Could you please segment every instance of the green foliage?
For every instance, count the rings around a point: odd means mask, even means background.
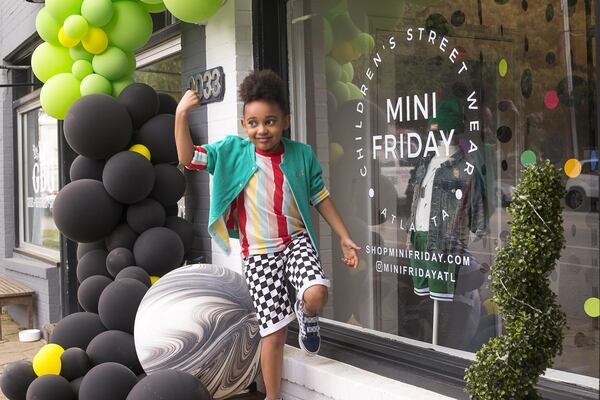
[[[554,269],[564,244],[562,209],[560,201],[565,194],[559,171],[547,160],[526,168],[522,179],[517,186],[509,211],[513,217],[506,246],[498,250],[497,256],[491,271],[491,288],[494,301],[498,306],[504,322],[506,332],[503,336],[495,338],[485,345],[477,352],[475,362],[465,372],[466,390],[473,399],[541,399],[534,387],[542,373],[552,365],[554,357],[562,351],[563,329],[566,324],[566,316],[556,301],[556,296],[549,287],[548,276]]]

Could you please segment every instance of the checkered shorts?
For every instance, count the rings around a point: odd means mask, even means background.
[[[308,235],[304,233],[292,238],[292,240],[284,250],[276,253],[252,255],[243,258],[244,272],[260,325],[260,334],[264,337],[281,329],[294,320],[295,316],[288,292],[286,281],[290,282],[296,290],[298,298],[302,298],[304,291],[311,286],[319,284],[327,287],[331,286],[329,280],[325,278],[319,259]]]

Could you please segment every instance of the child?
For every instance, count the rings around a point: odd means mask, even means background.
[[[310,354],[316,354],[321,346],[317,314],[327,301],[329,282],[324,276],[317,252],[317,243],[309,215],[309,204],[314,205],[340,239],[345,264],[354,268],[358,265],[357,246],[352,240],[323,183],[320,166],[310,146],[281,137],[283,130],[289,128],[290,120],[283,81],[271,70],[252,72],[241,84],[238,94],[244,103],[242,125],[249,138],[230,136],[218,142],[201,146],[194,146],[191,140],[187,118],[188,112],[199,105],[199,98],[195,92],[187,91],[177,107],[175,126],[175,134],[179,163],[193,170],[207,170],[213,177],[208,231],[216,242],[229,254],[229,236],[240,238],[245,275],[256,311],[262,337],[261,364],[268,400],[279,399],[284,346],[287,334],[287,325],[295,318],[299,319],[299,346]],[[285,280],[291,282],[297,292],[297,300],[292,308]]]

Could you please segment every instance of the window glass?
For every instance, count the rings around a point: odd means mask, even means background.
[[[145,66],[136,70],[134,74],[134,82],[145,83],[154,88],[157,92],[168,94],[178,101],[181,99],[181,54],[177,54]]]
[[[474,353],[491,338],[503,333],[488,287],[488,278],[497,250],[508,236],[510,215],[506,212],[523,165],[536,159],[547,158],[563,171],[571,158],[581,162],[581,174],[565,177],[564,222],[566,246],[549,282],[569,320],[562,355],[556,358],[554,368],[598,378],[599,337],[598,320],[585,313],[585,300],[598,297],[598,165],[594,87],[596,79],[593,1],[545,2],[398,0],[290,0],[290,24],[292,100],[296,123],[294,135],[314,146],[331,193],[354,239],[362,246],[360,267],[355,271],[343,266],[338,242],[325,223],[320,223],[319,235],[322,261],[333,283],[325,317],[360,327]]]
[[[21,219],[22,223],[21,241],[48,250],[58,251],[60,247],[59,232],[53,220],[52,209],[54,200],[59,190],[58,129],[57,120],[48,116],[40,107],[30,111],[19,114],[21,121],[21,151],[19,160],[21,167]]]

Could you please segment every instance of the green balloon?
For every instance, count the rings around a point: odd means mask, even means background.
[[[147,12],[152,13],[159,13],[163,12],[167,9],[163,2],[159,3],[161,4],[153,4],[141,3],[141,4],[145,9]]]
[[[346,84],[349,90],[349,99],[352,100],[360,100],[364,99],[364,97],[362,93],[358,87],[354,84],[350,82]]]
[[[93,94],[101,94],[112,95],[112,87],[111,82],[104,77],[98,74],[90,74],[84,78],[81,82],[80,90],[82,96]]]
[[[92,63],[94,71],[99,74],[112,81],[117,80],[125,76],[129,69],[129,61],[126,53],[118,47],[109,47],[106,51],[101,54],[94,57]]]
[[[329,84],[329,89],[334,95],[339,105],[343,104],[350,99],[350,91],[348,86],[344,82],[338,81],[330,85]]]
[[[82,2],[84,0],[45,0],[46,8],[58,23],[62,23],[68,16],[78,14],[80,13]]]
[[[61,73],[50,78],[42,88],[40,95],[40,100],[42,107],[46,113],[52,117],[60,120],[64,119],[70,106],[81,96],[80,91],[80,82],[70,73]]]
[[[140,0],[140,2],[153,5],[162,4],[163,4],[163,0]]]
[[[222,0],[202,0],[201,2],[197,0],[164,0],[164,3],[169,11],[177,18],[183,21],[196,24],[206,20],[216,13],[222,4]]]
[[[132,77],[127,77],[120,80],[112,82],[112,94],[114,97],[118,97],[125,88],[130,85],[134,83],[134,81]]]
[[[88,24],[87,20],[83,17],[79,15],[70,15],[64,22],[64,30],[67,35],[72,38],[76,39],[80,39],[84,37],[88,30]]]
[[[341,79],[342,81],[347,83],[352,81],[354,77],[354,69],[352,63],[348,62],[348,63],[342,65],[341,68],[342,71],[341,75]]]
[[[132,76],[136,70],[137,67],[135,54],[132,52],[125,52],[127,56],[128,60],[128,67],[126,75],[128,76]]]
[[[326,56],[325,62],[326,66],[326,74],[327,82],[333,83],[340,80],[342,73],[342,69],[340,65],[336,60],[329,56]]]
[[[69,72],[70,74],[73,62],[67,49],[61,46],[56,46],[46,42],[44,42],[35,49],[32,55],[31,63],[33,72],[40,81],[45,82],[52,77],[58,74]]]
[[[94,73],[92,65],[89,61],[85,60],[78,60],[73,63],[72,70],[73,75],[79,80],[82,80],[89,75]]]
[[[373,37],[369,34],[365,32],[360,32],[352,41],[352,45],[355,51],[362,54],[370,54],[373,50],[375,46],[375,41]]]
[[[41,9],[36,18],[36,29],[41,38],[45,41],[55,45],[60,45],[58,38],[58,33],[61,27],[61,26],[54,18],[49,12],[47,6]]]
[[[143,46],[149,39],[152,33],[153,27],[152,18],[140,3],[129,1],[118,1],[113,3],[114,13],[113,18],[104,28],[110,43],[124,50],[133,51]]]
[[[81,44],[78,44],[78,45],[69,49],[69,53],[71,58],[75,61],[80,60],[86,60],[90,62],[93,60],[94,56],[93,54],[89,53],[85,50]]]
[[[100,27],[105,25],[110,21],[113,16],[113,6],[111,0],[83,0],[81,8],[81,15],[92,25]]]

